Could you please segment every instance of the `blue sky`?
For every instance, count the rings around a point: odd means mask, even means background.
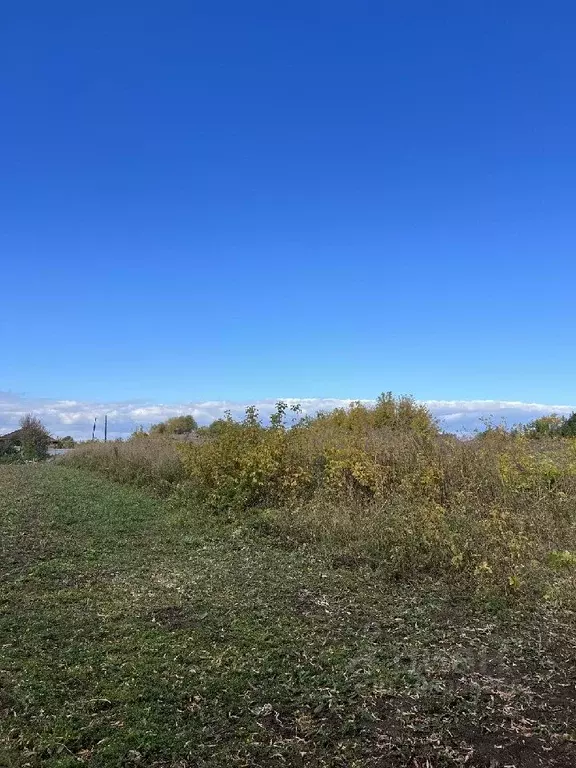
[[[500,2],[290,2],[101,2],[94,4],[55,1],[7,4],[0,27],[0,87],[3,118],[0,122],[0,248],[2,287],[0,390],[21,397],[97,402],[156,402],[249,401],[275,397],[370,398],[388,389],[431,400],[503,400],[573,404],[575,375],[576,181],[576,9],[572,3]]]

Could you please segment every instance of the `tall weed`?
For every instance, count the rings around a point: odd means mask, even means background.
[[[179,443],[169,438],[139,437],[125,443],[91,444],[73,450],[66,459],[124,482],[147,485],[164,492],[174,490],[205,510],[238,514],[250,510],[253,521],[296,541],[310,541],[330,552],[336,561],[370,563],[397,576],[413,575],[421,571],[449,574],[476,589],[518,593],[532,590],[554,599],[573,582],[576,571],[576,442],[570,438],[534,441],[522,433],[490,428],[470,441],[443,434],[425,408],[407,397],[395,398],[387,393],[371,408],[356,402],[348,408],[301,419],[287,427],[287,407],[281,402],[269,425],[262,425],[254,408],[248,408],[244,420],[223,419],[192,442]]]

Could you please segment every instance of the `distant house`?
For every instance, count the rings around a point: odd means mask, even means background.
[[[0,454],[6,452],[10,449],[19,451],[21,447],[21,430],[16,430],[8,434],[0,435]]]
[[[22,430],[19,429],[12,432],[0,436],[0,454],[7,452],[9,450],[18,451],[21,449],[22,441]],[[52,437],[48,447],[49,450],[59,447],[59,441],[53,438]]]

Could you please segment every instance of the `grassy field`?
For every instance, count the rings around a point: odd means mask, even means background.
[[[202,515],[76,469],[52,465],[0,466],[0,766],[135,766],[185,768],[208,766],[410,766],[414,768],[449,766],[576,766],[576,619],[566,608],[474,601],[438,580],[394,581],[376,569],[334,561],[309,546],[291,546],[236,519]]]

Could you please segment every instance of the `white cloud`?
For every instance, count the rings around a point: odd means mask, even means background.
[[[78,439],[90,437],[94,417],[98,419],[97,434],[101,436],[102,432],[104,415],[108,415],[110,437],[125,437],[141,424],[146,428],[152,423],[174,416],[191,413],[201,425],[223,416],[228,409],[235,417],[241,416],[249,403],[226,401],[187,402],[172,404],[164,404],[145,402],[95,402],[30,398],[10,392],[0,392],[0,434],[16,429],[21,416],[30,412],[39,417],[53,434],[61,436],[69,434]],[[548,413],[569,414],[576,410],[576,405],[554,405],[513,401],[486,400],[454,401],[431,400],[424,401],[446,429],[453,431],[470,431],[481,426],[481,418],[491,418],[497,421],[504,420],[509,424],[524,422]],[[265,419],[273,410],[277,399],[282,399],[290,405],[300,404],[306,414],[350,404],[354,399],[316,398],[279,398],[263,400],[254,403]]]

